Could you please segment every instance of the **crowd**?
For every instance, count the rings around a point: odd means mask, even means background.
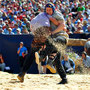
[[[5,34],[29,34],[30,32],[30,22],[35,16],[41,12],[45,11],[44,10],[44,5],[45,7],[46,3],[51,2],[55,5],[56,9],[62,13],[64,17],[66,24],[66,28],[67,28],[66,32],[69,34],[74,33],[90,33],[90,1],[88,0],[1,0],[0,3],[0,33]]]

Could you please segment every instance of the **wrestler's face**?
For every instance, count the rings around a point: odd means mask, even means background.
[[[49,15],[52,15],[53,13],[53,12],[52,8],[47,7],[46,9],[46,13]]]

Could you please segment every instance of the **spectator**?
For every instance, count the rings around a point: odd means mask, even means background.
[[[74,32],[76,29],[74,25],[71,21],[72,20],[68,18],[67,21],[67,31],[68,29],[67,33],[69,34],[74,33]]]
[[[87,6],[87,12],[89,16],[90,14],[90,1]]]
[[[30,32],[30,22],[28,21],[27,20],[26,25],[27,31]]]
[[[77,12],[78,11],[85,11],[85,7],[83,6],[82,6],[81,2],[78,6]]]
[[[83,52],[82,53],[82,57],[83,63],[86,68],[90,68],[90,55],[89,57],[85,51]]]
[[[11,22],[10,18],[9,20],[8,18],[8,23],[9,27],[13,29],[14,27],[14,22]]]
[[[8,32],[5,34],[14,35],[14,33],[13,33],[11,28],[8,28]]]
[[[84,50],[87,54],[88,55],[90,56],[90,38],[88,38],[88,39],[84,46]]]
[[[5,67],[4,59],[3,58],[1,52],[0,54],[0,70],[3,71],[4,71]]]
[[[16,34],[17,34],[18,24],[15,24],[15,26],[12,30],[13,33]]]
[[[2,27],[2,29],[4,25],[5,27],[5,23],[4,23],[2,18],[0,18],[0,24]]]
[[[4,30],[4,33],[7,34],[10,32],[8,30],[9,26],[7,23],[6,26]]]
[[[18,36],[19,35],[21,34],[21,31],[19,27],[16,31]]]
[[[83,28],[84,33],[87,32],[87,21],[83,21],[83,25],[82,30]]]
[[[79,20],[85,16],[83,15],[82,11],[80,11],[77,13],[76,20],[80,19]]]
[[[62,60],[62,64],[66,72],[66,73],[70,73],[71,74],[75,73],[75,64],[73,60],[69,58],[69,57],[66,53],[64,56],[64,60]]]
[[[82,24],[80,20],[78,20],[76,25],[75,26],[76,28],[81,27],[82,29]]]
[[[15,14],[14,17],[13,15],[14,19],[12,22],[15,24],[17,24],[17,16]]]
[[[86,20],[88,22],[89,15],[86,11],[84,14],[84,20]]]
[[[90,25],[90,16],[88,19],[88,25]]]
[[[17,53],[19,57],[20,70],[21,70],[23,65],[25,61],[26,56],[28,52],[26,47],[25,47],[23,42],[20,42],[20,46],[17,51]]]
[[[14,15],[12,11],[8,16],[11,22],[14,20]]]
[[[73,18],[75,18],[77,16],[77,12],[78,8],[77,9],[77,4],[75,2],[74,6],[71,11],[72,13]]]
[[[90,35],[90,25],[88,25],[87,27],[87,31]]]
[[[83,28],[79,26],[75,32],[73,33],[79,34],[84,33],[82,29]]]
[[[22,34],[29,34],[29,33],[25,25],[23,25],[22,32]]]
[[[19,21],[18,26],[19,29],[20,27],[21,31],[21,33],[23,28],[22,21]]]
[[[7,15],[4,11],[2,16],[3,20],[4,22],[7,18]]]
[[[0,27],[0,34],[4,34],[1,24]]]

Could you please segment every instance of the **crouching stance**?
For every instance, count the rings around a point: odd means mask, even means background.
[[[33,22],[31,20],[31,25],[32,23],[34,24],[34,28],[33,26],[31,26],[33,34],[34,34],[34,39],[32,43],[32,48],[31,53],[29,53],[27,57],[23,66],[22,70],[17,77],[18,77],[18,78],[22,83],[24,80],[24,78],[25,74],[31,65],[33,61],[34,59],[35,61],[35,52],[36,52],[40,49],[42,45],[43,45],[47,46],[43,49],[42,50],[40,53],[40,60],[44,59],[46,56],[50,56],[49,57],[47,68],[50,69],[50,70],[55,72],[54,68],[53,70],[53,65],[55,66],[56,70],[60,76],[62,80],[61,80],[59,84],[66,84],[67,82],[66,74],[60,60],[61,56],[61,52],[63,52],[59,50],[60,46],[65,46],[67,41],[66,40],[65,36],[61,36],[61,33],[64,33],[65,27],[65,25],[63,17],[61,13],[57,11],[55,11],[55,8],[53,4],[49,3],[50,4],[47,4],[45,8],[45,12],[44,12],[40,14],[35,18],[34,17]],[[38,16],[39,16],[42,15],[44,20],[41,19],[36,21],[39,21],[36,23],[35,19],[36,20]],[[34,23],[39,24],[38,25],[38,27],[39,28],[35,29],[36,28]],[[47,24],[49,24],[50,21],[50,26]],[[49,58],[51,57],[53,57],[53,58]],[[48,19],[45,19],[46,18]],[[43,21],[40,21],[41,20]],[[49,19],[49,22],[48,21]]]

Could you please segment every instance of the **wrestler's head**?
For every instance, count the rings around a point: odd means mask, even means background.
[[[50,15],[52,15],[53,14],[55,10],[55,6],[51,3],[47,3],[49,4],[46,4],[45,8],[45,12]]]

